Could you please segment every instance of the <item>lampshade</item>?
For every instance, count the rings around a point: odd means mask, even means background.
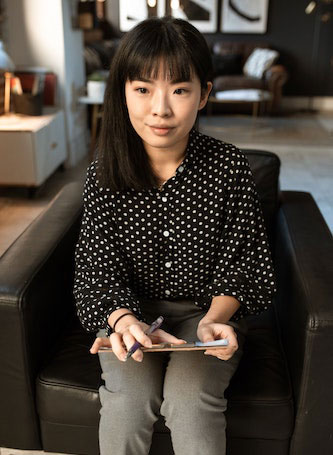
[[[3,43],[4,42],[0,41],[0,69],[3,70],[13,71],[15,68],[15,66],[13,62],[9,56],[5,51],[4,48]]]

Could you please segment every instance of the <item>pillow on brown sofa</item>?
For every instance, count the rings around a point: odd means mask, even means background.
[[[255,48],[246,61],[243,69],[244,75],[261,79],[265,71],[271,67],[275,60],[279,57],[279,53],[275,50],[259,48]]]

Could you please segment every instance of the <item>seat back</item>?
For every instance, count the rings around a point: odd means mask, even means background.
[[[270,245],[272,247],[274,243],[274,227],[276,223],[276,216],[279,203],[279,186],[280,160],[278,156],[271,152],[261,150],[243,149],[242,151],[244,152],[249,162],[253,174],[262,208]]]

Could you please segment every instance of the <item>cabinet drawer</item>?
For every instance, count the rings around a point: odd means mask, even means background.
[[[48,177],[49,177],[60,164],[65,161],[66,157],[65,132],[64,116],[62,112],[59,112],[48,125],[36,132],[35,137],[36,168],[36,178],[38,186]]]
[[[21,185],[34,185],[36,180],[33,139],[33,135],[30,131],[26,132],[9,131],[0,133],[0,184]]]

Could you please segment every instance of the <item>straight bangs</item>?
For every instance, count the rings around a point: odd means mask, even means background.
[[[192,80],[194,73],[193,67],[189,63],[187,54],[178,49],[176,53],[172,53],[157,52],[151,53],[147,56],[143,56],[144,52],[134,54],[128,63],[127,80],[131,81],[145,79],[149,80],[156,79],[160,76],[166,80],[173,82],[187,82]],[[159,74],[162,67],[163,74]]]
[[[138,34],[136,44],[132,49],[126,61],[125,76],[125,80],[152,79],[158,78],[161,64],[163,64],[163,78],[170,81],[181,82],[189,81],[193,78],[194,70],[194,64],[191,53],[188,51],[188,47],[175,30],[170,27],[161,27],[157,29],[154,27],[150,33]]]

